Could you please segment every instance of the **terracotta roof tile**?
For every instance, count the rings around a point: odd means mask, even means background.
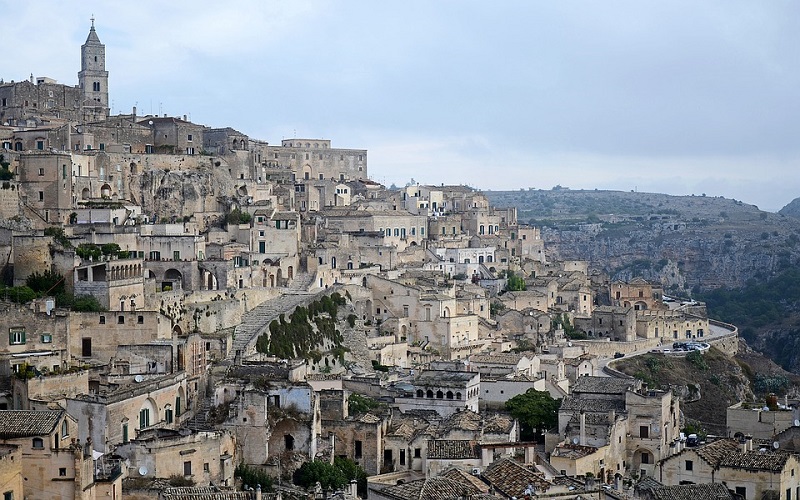
[[[0,438],[10,438],[47,435],[52,432],[59,421],[65,413],[64,411],[39,411],[17,410],[4,410],[0,412]]]
[[[481,455],[480,449],[476,441],[472,440],[428,440],[427,459],[461,460],[470,459],[479,459]]]

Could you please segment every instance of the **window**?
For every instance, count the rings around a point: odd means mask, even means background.
[[[40,176],[44,176],[44,168],[39,168],[38,171],[38,175]]]
[[[39,202],[44,201],[44,193],[43,191],[39,191],[38,194],[38,200],[41,201]]]
[[[693,461],[691,460],[686,460],[685,463],[685,470],[688,471],[693,471]]]
[[[122,431],[123,443],[128,443],[129,441],[129,436],[128,425],[129,424],[125,423],[122,426]]]
[[[295,442],[294,438],[292,435],[286,434],[284,437],[284,441],[285,449],[288,450],[294,450],[294,446]]]
[[[210,468],[209,463],[204,463],[203,465],[203,469],[206,473],[210,472]]]
[[[43,150],[44,148],[44,141],[42,140],[37,140],[36,145],[37,150]]]
[[[184,475],[185,476],[191,476],[192,474],[192,470],[191,461],[186,461],[183,463]]]
[[[406,465],[406,455],[405,450],[400,450],[400,465]]]
[[[20,345],[26,343],[25,330],[22,328],[9,328],[9,344],[14,345]]]
[[[640,438],[649,438],[649,426],[645,425],[644,426],[640,426]]]
[[[104,315],[100,315],[102,316],[99,316],[99,324],[104,324],[106,323],[106,319]]]
[[[649,464],[650,462],[650,456],[649,452],[642,452],[641,457],[641,463],[644,464]]]
[[[144,429],[150,426],[150,420],[149,409],[145,408],[140,410],[139,421],[139,428]]]
[[[41,342],[44,343],[52,343],[52,335],[48,333],[41,335]]]
[[[144,316],[140,315],[138,316],[137,317],[137,324],[144,324]]]
[[[93,82],[93,91],[98,92],[96,91],[100,91],[100,82]]]
[[[747,496],[747,488],[745,487],[736,487],[735,490],[736,495],[741,496],[739,497],[746,498]]]
[[[193,138],[192,134],[188,134],[187,137],[187,141],[191,142],[193,139]]]
[[[60,468],[59,469],[59,477],[66,477],[67,473],[67,469],[64,467]]]
[[[13,491],[8,491],[3,493],[3,500],[14,500],[14,496]],[[2,100],[5,102],[5,99]]]
[[[66,420],[64,420],[63,422],[62,420],[61,431],[61,439],[65,438],[69,436],[69,429],[68,424]]]
[[[414,451],[414,458],[421,458],[421,449],[419,448],[415,448]]]
[[[356,439],[355,443],[354,454],[354,458],[357,459],[361,459],[363,455],[362,445],[362,441]]]
[[[44,449],[44,442],[42,438],[36,437],[32,439],[32,448],[35,449]]]
[[[173,423],[173,410],[170,408],[166,408],[165,411],[165,421],[168,425],[169,424]]]

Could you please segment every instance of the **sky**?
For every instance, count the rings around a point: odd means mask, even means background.
[[[484,190],[549,189],[557,185],[577,189],[600,189],[723,196],[775,211],[800,195],[800,56],[799,3],[790,0],[618,1],[501,1],[441,0],[365,1],[269,0],[189,1],[0,0],[4,20],[0,35],[5,55],[0,65],[0,76],[6,81],[45,76],[76,85],[81,53],[93,15],[100,40],[105,44],[112,113],[167,114],[212,127],[230,127],[271,144],[290,137],[331,139],[333,147],[367,149],[369,176],[385,184],[466,184]]]

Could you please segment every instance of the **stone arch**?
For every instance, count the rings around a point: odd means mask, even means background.
[[[639,448],[634,452],[633,459],[632,469],[637,471],[643,466],[653,465],[655,455],[652,451],[646,448]]]
[[[426,391],[426,397],[432,399],[434,396],[433,390],[429,389]]]
[[[140,407],[138,416],[139,420],[139,429],[144,429],[156,424],[159,418],[159,411],[156,402],[151,398],[147,398]]]
[[[422,389],[418,389],[416,392],[416,397],[421,398],[425,397],[424,396],[424,391]]]
[[[138,173],[138,169],[137,166],[135,162],[131,162],[129,166],[130,170],[130,174],[132,174],[134,175]]]
[[[83,189],[81,192],[81,199],[85,200],[90,198],[91,194],[89,189],[87,188],[83,188]]]
[[[162,291],[164,286],[172,286],[174,290],[176,288],[174,287],[183,288],[182,277],[182,273],[178,270],[174,268],[170,268],[164,272],[164,283],[162,287]]]
[[[643,301],[638,301],[634,303],[634,309],[637,310],[646,310],[647,308],[647,304]]]
[[[445,318],[449,317],[451,316],[451,312],[449,308],[449,307],[445,306],[442,312],[442,317]]]
[[[442,399],[444,398],[444,394],[442,390],[438,390],[436,394],[436,398],[438,399]]]
[[[182,335],[182,329],[179,324],[178,326],[176,323],[172,329],[173,334],[178,335]]]
[[[102,185],[101,190],[101,197],[110,198],[112,193],[111,190],[111,186],[107,183]]]
[[[238,194],[241,196],[246,196],[249,194],[245,185],[241,185],[237,190]]]
[[[337,265],[337,260],[335,256],[332,256],[331,259],[331,269],[336,269]]]
[[[281,286],[283,280],[282,273],[282,269],[278,268],[276,272],[276,286]]]
[[[447,391],[446,395],[446,399],[451,400],[454,398],[454,395],[452,391]]]
[[[294,270],[293,266],[289,265],[287,269],[287,278],[288,280],[292,280],[294,277]]]

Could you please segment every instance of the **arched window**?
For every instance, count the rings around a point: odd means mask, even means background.
[[[452,400],[454,396],[452,391],[447,391],[446,395],[446,399],[451,400]]]
[[[416,395],[419,399],[420,398],[424,397],[424,393],[423,390],[419,389],[416,391]]]
[[[438,399],[443,399],[444,395],[442,391],[440,389],[438,392],[437,390],[436,397]]]
[[[460,400],[462,399],[462,395],[461,392],[456,392],[456,400]]]
[[[426,394],[426,397],[429,398],[433,398],[434,396],[434,395],[433,391],[429,389]]]

